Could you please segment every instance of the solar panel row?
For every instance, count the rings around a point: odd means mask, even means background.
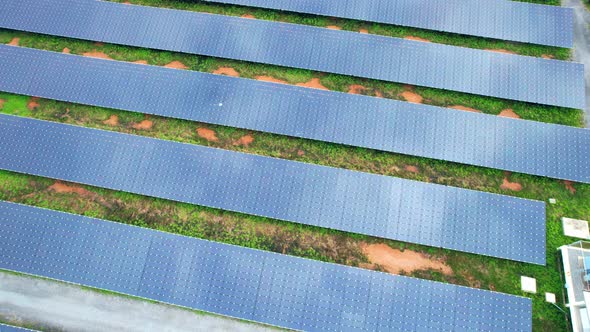
[[[0,3],[0,27],[75,38],[198,54],[377,79],[537,103],[575,108],[585,108],[583,65],[569,62],[543,59],[385,37],[290,24],[174,10],[138,6],[99,1],[57,0],[5,0]]]
[[[34,331],[29,329],[14,326],[3,324],[0,323],[0,332],[17,332],[30,331]]]
[[[532,304],[529,299],[503,294],[331,264],[175,235],[73,215],[4,202],[0,203],[0,268],[41,276],[137,296],[191,308],[292,329],[311,331],[387,331],[391,330],[414,331],[531,331]]]
[[[590,152],[590,131],[582,129],[536,122],[515,120],[390,100],[275,84],[244,79],[110,61],[9,46],[0,46],[0,90],[15,93],[204,122],[326,141],[451,161],[581,182],[590,182],[590,165],[586,162]]]
[[[64,180],[233,211],[350,232],[539,264],[545,264],[545,204],[541,202],[401,179],[198,146],[11,116],[0,114],[0,169]]]
[[[548,6],[512,1],[418,0],[285,0],[281,1],[265,0],[206,0],[204,1],[282,10],[303,13],[414,27],[433,30],[513,41],[563,47],[573,47],[573,9],[556,6]]]

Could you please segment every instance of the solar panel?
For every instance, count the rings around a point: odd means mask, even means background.
[[[72,55],[0,45],[0,90],[15,93],[210,123],[388,151],[580,182],[590,182],[590,165],[586,162],[590,152],[590,131],[577,128],[497,117],[384,99],[290,86],[237,78],[89,58]],[[555,167],[562,158],[568,162]],[[37,67],[31,71],[31,64]]]
[[[32,331],[36,331],[30,329],[18,327],[16,326],[8,325],[0,323],[0,332],[13,332]]]
[[[541,202],[377,175],[174,142],[5,115],[0,115],[0,169],[80,183],[277,219],[350,232],[539,264],[545,263],[545,204]]]
[[[435,0],[398,0],[394,1],[386,0],[286,0],[282,1],[264,0],[204,0],[211,2],[281,10],[307,14],[311,14],[420,28],[468,35],[561,47],[573,47],[573,8],[567,8],[509,1],[478,1],[450,0],[442,2]]]
[[[118,292],[223,315],[292,329],[310,331],[450,331],[530,331],[532,322],[532,301],[527,298],[321,262],[170,234],[111,222],[0,201],[0,268],[36,275]]]
[[[351,32],[326,29],[308,26],[183,11],[96,1],[60,0],[5,0],[0,2],[0,27],[68,37],[241,60],[391,81],[522,101],[583,109],[585,105],[583,64],[507,54]]]

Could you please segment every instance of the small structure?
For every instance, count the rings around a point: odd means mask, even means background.
[[[565,285],[567,296],[566,306],[569,307],[573,331],[578,332],[585,332],[590,331],[590,242],[584,241],[579,241],[570,245],[559,247],[560,252],[561,250],[564,272]]]
[[[588,222],[584,220],[580,220],[562,217],[562,222],[564,233],[564,235],[577,238],[584,239],[590,239],[590,232]]]
[[[521,276],[521,287],[522,291],[530,293],[536,293],[537,291],[536,283],[536,279],[531,277]]]

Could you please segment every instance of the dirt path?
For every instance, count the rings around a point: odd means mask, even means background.
[[[586,127],[590,129],[590,27],[590,13],[586,8],[582,2],[582,0],[562,0],[562,6],[574,8],[574,60],[583,63],[585,66],[585,79],[586,85],[585,89],[586,99],[586,106],[585,113]]]
[[[61,283],[34,278],[14,275],[0,271],[0,317],[11,322],[16,325],[27,323],[50,330],[69,331],[220,331],[275,331],[264,326],[211,315],[202,315],[171,306],[157,304],[104,294]]]
[[[388,273],[399,274],[403,272],[408,274],[420,270],[436,270],[440,271],[444,274],[449,275],[453,273],[452,269],[442,261],[428,257],[421,253],[410,250],[406,250],[402,251],[392,248],[385,244],[363,244],[361,247],[371,263],[379,265],[385,269]]]

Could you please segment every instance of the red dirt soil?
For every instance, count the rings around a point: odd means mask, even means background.
[[[367,34],[370,32],[366,29],[363,28],[359,30],[359,33],[363,34]]]
[[[335,30],[341,30],[342,28],[338,26],[332,25],[330,25],[325,27],[328,29]]]
[[[573,194],[577,193],[576,192],[576,190],[574,186],[573,187],[573,182],[566,180],[562,181],[564,182],[566,189],[570,191]]]
[[[405,100],[412,103],[416,103],[421,104],[423,100],[423,97],[416,93],[411,91],[404,91],[401,95]]]
[[[65,184],[58,181],[57,181],[47,189],[51,191],[58,193],[73,193],[77,194],[81,196],[89,196],[93,194],[89,191],[83,188],[75,186],[70,186]]]
[[[404,37],[404,39],[409,40],[424,42],[431,42],[430,40],[414,36],[408,36]]]
[[[504,49],[484,49],[487,51],[495,52],[500,53],[511,54],[515,54],[517,53]]]
[[[240,75],[234,68],[228,67],[220,67],[214,71],[213,70],[213,74],[224,75],[235,77],[239,77]]]
[[[554,59],[554,56],[553,55],[549,55],[543,54],[540,56],[544,59]]]
[[[519,119],[520,117],[519,115],[515,113],[512,109],[504,109],[506,110],[502,110],[498,115],[499,116],[511,118],[514,118]]]
[[[234,146],[242,146],[247,147],[252,143],[254,142],[254,137],[251,135],[245,135],[238,140],[233,143]]]
[[[119,125],[119,119],[117,115],[111,115],[109,118],[109,119],[103,121],[102,123],[106,125],[114,127]]]
[[[70,49],[66,47],[66,49],[65,47],[62,51],[62,53],[67,54],[71,54],[71,50]]]
[[[411,165],[407,165],[403,168],[407,171],[412,173],[417,174],[419,173],[419,169],[415,166]]]
[[[419,270],[437,270],[446,275],[451,275],[453,272],[451,268],[442,261],[430,258],[421,253],[409,250],[399,251],[401,250],[394,249],[385,244],[362,244],[361,248],[372,264],[376,264],[382,266],[388,273],[398,274],[402,272],[409,273]]]
[[[323,90],[329,90],[328,88],[322,85],[320,79],[318,78],[312,78],[310,81],[302,83],[297,83],[296,86],[312,88]]]
[[[283,80],[277,79],[271,76],[256,76],[255,79],[261,81],[276,83],[285,84],[289,84],[289,83]]]
[[[103,52],[99,52],[95,50],[91,52],[89,52],[83,53],[82,55],[87,57],[98,58],[103,59],[112,60],[112,58]]]
[[[450,106],[450,108],[463,111],[479,113],[482,113],[482,111],[472,108],[460,105],[452,105],[454,106]]]
[[[254,15],[250,14],[245,14],[240,17],[242,18],[253,19],[257,18]]]
[[[41,105],[38,102],[39,98],[37,97],[31,97],[28,103],[27,104],[27,108],[32,111],[33,110],[39,107]]]
[[[305,154],[306,153],[302,150],[298,150],[297,153],[298,156],[304,156]]]
[[[510,172],[504,172],[504,177],[502,185],[500,187],[501,189],[506,190],[517,191],[517,192],[522,190],[522,186],[520,183],[514,182],[510,182],[509,178],[511,174]]]
[[[348,93],[353,94],[362,94],[362,92],[366,91],[366,89],[365,87],[361,85],[356,85],[350,85],[349,88]]]
[[[20,38],[14,37],[16,38],[14,38],[6,45],[15,46],[19,46]]]
[[[188,69],[188,67],[181,62],[179,61],[173,61],[168,64],[167,63],[164,67],[168,68],[179,69]]]
[[[7,101],[3,99],[0,99],[0,108],[1,110],[4,106],[4,103]]]
[[[132,124],[132,128],[138,130],[150,130],[153,126],[153,122],[150,120],[144,120],[140,122]]]
[[[216,135],[215,131],[205,128],[197,128],[197,132],[198,136],[205,139],[210,142],[216,142],[219,140],[217,136]]]

